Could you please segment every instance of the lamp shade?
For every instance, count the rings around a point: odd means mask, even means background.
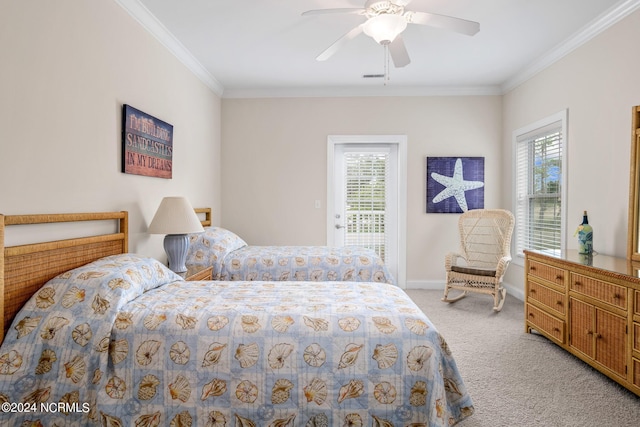
[[[147,231],[152,234],[183,234],[205,232],[200,221],[193,208],[187,199],[183,197],[164,197]]]
[[[407,21],[402,15],[392,14],[381,14],[367,20],[363,27],[363,32],[373,38],[377,43],[382,44],[391,43],[400,33],[406,29],[407,25]]]

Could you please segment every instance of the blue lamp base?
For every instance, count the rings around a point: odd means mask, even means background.
[[[183,273],[187,271],[187,268],[185,264],[189,245],[189,239],[187,234],[167,234],[164,239],[164,248],[168,258],[168,265],[171,270],[177,273]]]

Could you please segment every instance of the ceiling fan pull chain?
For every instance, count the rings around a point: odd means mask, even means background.
[[[389,80],[389,50],[389,43],[386,43],[382,46],[384,46],[384,85],[386,86]]]

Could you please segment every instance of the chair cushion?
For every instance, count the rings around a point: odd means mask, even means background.
[[[496,270],[475,268],[471,267],[459,266],[451,266],[451,271],[466,274],[483,276],[492,277],[496,277]]]

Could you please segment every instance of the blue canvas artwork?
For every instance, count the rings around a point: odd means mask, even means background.
[[[462,213],[468,210],[484,208],[484,157],[427,157],[426,213]]]

